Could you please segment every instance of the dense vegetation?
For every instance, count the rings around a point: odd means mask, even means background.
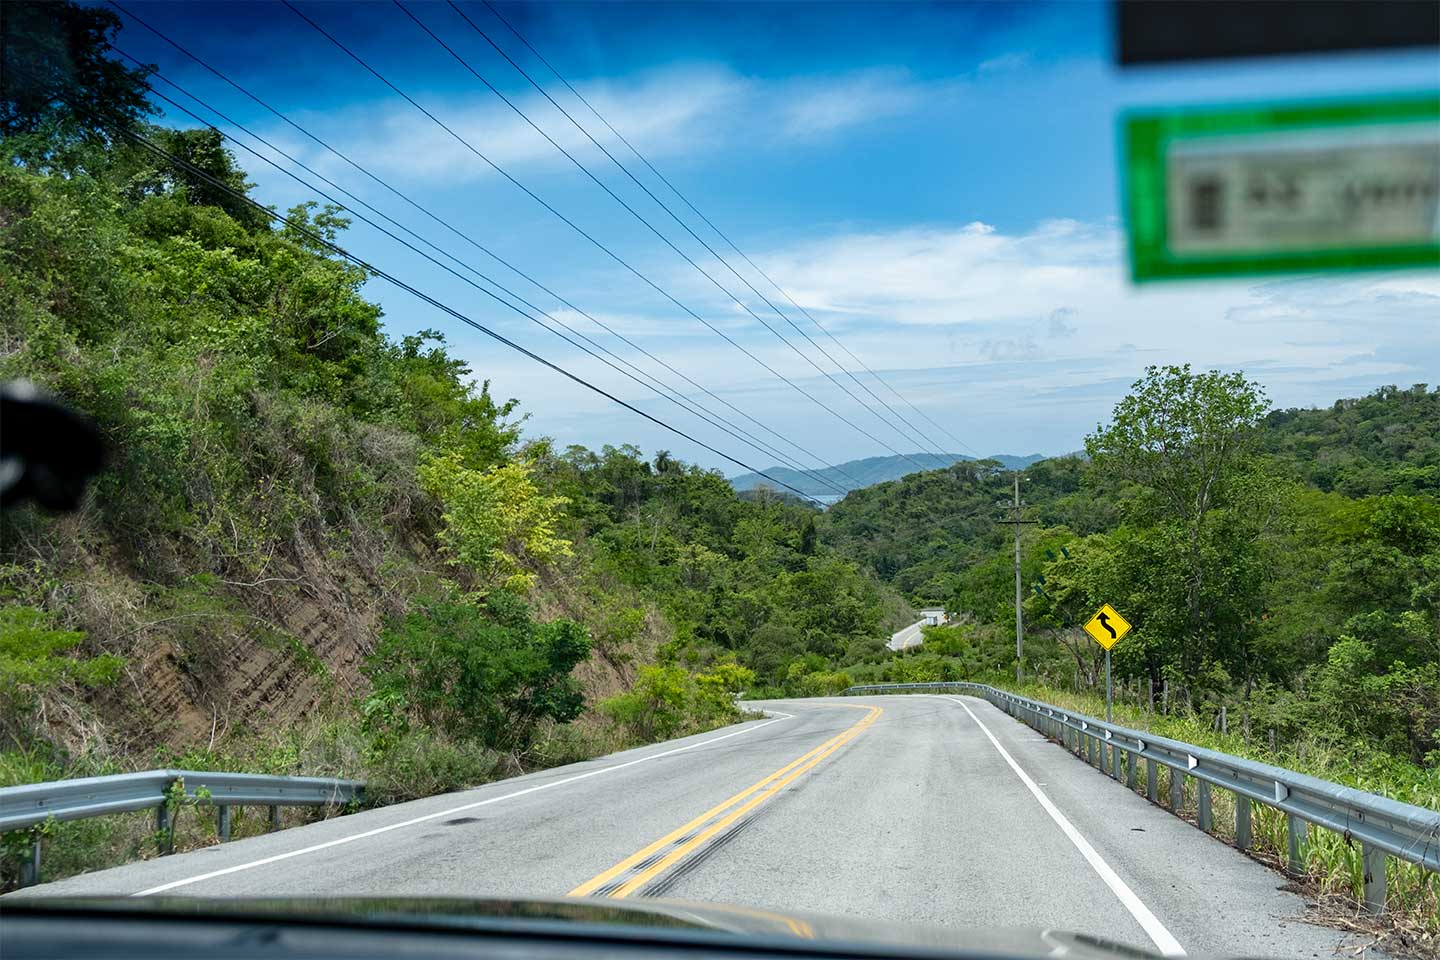
[[[344,211],[302,204],[283,226],[124,137],[134,130],[243,194],[247,179],[216,132],[151,126],[142,77],[105,56],[112,16],[94,8],[8,4],[5,87],[0,103],[0,379],[27,378],[95,420],[108,442],[110,461],[76,514],[7,509],[0,525],[0,783],[166,765],[364,776],[380,798],[418,795],[735,720],[735,696],[832,694],[857,679],[1012,679],[1013,549],[1004,517],[1015,476],[996,460],[966,461],[855,491],[828,511],[760,490],[737,495],[721,474],[627,446],[561,449],[526,432],[517,401],[497,399],[433,329],[404,336],[422,317],[385,318],[363,292],[367,276],[316,241],[344,235]],[[1027,676],[1087,703],[1100,680],[1098,651],[1076,628],[1100,602],[1113,602],[1137,628],[1115,651],[1115,673],[1134,710],[1200,738],[1225,709],[1240,749],[1415,802],[1435,802],[1440,731],[1440,390],[1389,387],[1326,409],[1271,411],[1260,387],[1242,375],[1151,369],[1078,454],[1026,466],[1024,554]],[[80,869],[147,836],[143,823],[120,839],[95,824],[74,824],[52,837],[54,870]],[[956,613],[957,625],[929,630],[921,653],[890,656],[882,639],[934,601]],[[25,838],[3,848],[7,878]],[[59,21],[69,33],[47,49],[45,31]],[[30,29],[42,47],[9,42]]]
[[[7,508],[0,525],[0,783],[173,764],[364,776],[378,798],[418,795],[653,738],[687,733],[737,718],[734,695],[762,681],[795,689],[842,658],[872,652],[910,613],[896,593],[818,541],[815,510],[763,494],[739,498],[721,475],[628,447],[555,451],[545,439],[525,436],[517,402],[496,400],[434,330],[393,337],[386,329],[419,327],[416,317],[388,318],[364,295],[365,273],[324,248],[348,226],[340,210],[302,204],[280,225],[206,179],[246,193],[246,175],[212,129],[173,130],[149,123],[144,78],[106,55],[115,17],[99,9],[17,2],[7,5],[0,183],[0,379],[27,379],[95,421],[108,444],[108,464],[76,514]],[[84,853],[66,854],[65,836],[115,850],[126,845],[89,825],[62,825],[47,861],[57,871],[86,865]],[[206,174],[184,169],[134,143],[125,131],[142,135]]]
[[[1353,748],[1357,761],[1374,749],[1433,770],[1440,755],[1440,447],[1440,390],[1391,388],[1323,410],[1268,412],[1260,387],[1240,377],[1169,368],[1152,370],[1086,442],[1089,455],[1040,461],[1026,470],[1022,491],[1029,517],[1041,521],[1023,533],[1022,575],[1026,588],[1027,672],[1065,687],[1095,687],[1101,651],[1076,629],[1103,602],[1112,602],[1137,628],[1113,656],[1119,681],[1136,681],[1167,708],[1214,717],[1222,706],[1247,728]],[[982,462],[909,477],[853,494],[829,512],[821,534],[917,599],[943,597],[964,622],[952,629],[932,632],[924,662],[869,664],[856,675],[944,670],[963,676],[1013,674],[1013,546],[1004,518],[1014,475]]]

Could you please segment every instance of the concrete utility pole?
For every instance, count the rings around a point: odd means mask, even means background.
[[[1023,597],[1021,573],[1021,525],[1031,523],[1038,523],[1038,521],[1022,519],[1022,504],[1020,496],[1020,486],[1021,474],[1017,472],[1014,479],[1013,519],[1000,521],[1013,525],[1015,550],[1014,559],[1015,601],[1016,669],[1016,684],[1023,682],[1023,618],[1022,607]]]
[[[1017,684],[1023,680],[1023,630],[1021,566],[1021,541],[1020,530],[1021,504],[1019,486],[1020,478],[1018,472],[1014,480],[1014,507],[1015,511],[1014,540],[1015,625],[1016,637],[1016,678]]]

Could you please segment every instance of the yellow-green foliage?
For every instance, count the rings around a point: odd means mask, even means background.
[[[83,632],[55,629],[51,617],[43,611],[28,607],[0,608],[0,710],[2,729],[12,724],[23,725],[7,731],[13,736],[23,733],[36,700],[63,683],[96,686],[113,682],[124,665],[123,659],[110,654],[86,657],[66,655],[82,644],[86,636]]]
[[[740,715],[735,698],[755,681],[754,672],[728,659],[715,664],[709,671],[692,673],[677,665],[655,665],[642,667],[630,691],[601,702],[598,709],[620,726],[628,736],[639,743],[699,732],[738,719]]]
[[[529,465],[521,459],[479,470],[467,465],[459,453],[449,452],[427,457],[418,468],[421,485],[444,504],[443,527],[438,535],[448,559],[473,571],[484,588],[501,588],[522,591],[532,588],[537,578],[533,568],[572,554],[571,543],[556,532],[560,512],[568,501],[563,497],[546,495],[536,486]]]

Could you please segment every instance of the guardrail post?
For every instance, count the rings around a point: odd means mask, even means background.
[[[1384,912],[1386,899],[1386,856],[1384,851],[1377,847],[1362,842],[1363,884],[1364,905],[1368,913],[1378,916]]]
[[[1213,812],[1211,790],[1211,784],[1205,780],[1198,780],[1198,809],[1197,818],[1199,829],[1207,833],[1211,833],[1213,826]]]
[[[1289,872],[1293,875],[1298,876],[1304,872],[1304,843],[1306,831],[1305,821],[1293,813],[1287,813],[1287,865]]]
[[[1236,792],[1235,796],[1236,814],[1235,834],[1237,847],[1241,850],[1248,850],[1252,844],[1251,799]]]
[[[1096,742],[1094,737],[1087,735],[1086,742],[1087,762],[1093,767],[1096,762]]]
[[[1155,760],[1146,758],[1146,788],[1147,798],[1153,803],[1158,801],[1158,764]]]
[[[231,810],[230,805],[217,805],[217,835],[220,842],[225,842],[231,839]]]
[[[41,867],[42,841],[41,836],[38,831],[32,831],[32,845],[30,857],[21,863],[19,881],[19,886],[24,887],[33,885],[38,883],[40,879]]]
[[[1184,773],[1175,767],[1170,767],[1169,801],[1170,809],[1177,813],[1181,810],[1183,803]]]
[[[158,853],[162,856],[173,853],[174,839],[172,816],[168,801],[163,801],[156,809],[156,825]]]
[[[1111,774],[1113,780],[1121,781],[1121,756],[1122,752],[1120,746],[1112,743],[1110,750],[1111,752]]]
[[[1133,791],[1137,790],[1138,784],[1139,756],[1133,753],[1129,753],[1126,758],[1128,779],[1128,786]]]
[[[281,828],[281,822],[280,809],[278,805],[270,805],[269,810],[269,825],[271,830],[277,830]]]

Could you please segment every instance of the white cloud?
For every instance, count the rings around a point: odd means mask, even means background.
[[[915,81],[902,71],[861,71],[833,76],[762,80],[745,76],[723,66],[695,65],[576,85],[588,101],[647,158],[702,154],[740,139],[755,145],[811,140],[864,124],[887,120],[939,102],[952,87]],[[330,112],[298,114],[294,119],[376,173],[402,183],[439,182],[462,184],[496,176],[483,159],[421,112],[396,97],[389,97]],[[432,95],[411,91],[415,99],[476,150],[510,172],[537,167],[571,169],[570,163],[540,133],[491,93],[477,86],[473,93]],[[536,92],[506,95],[557,143],[594,171],[608,175],[614,170],[587,137]],[[307,140],[294,141],[288,128],[278,124],[261,131],[268,139],[286,138],[295,155],[328,176],[354,176],[345,163]],[[615,157],[629,164],[634,156],[586,110],[572,100],[559,100]]]
[[[579,84],[580,92],[641,152],[654,157],[705,146],[717,135],[713,118],[729,112],[746,93],[749,82],[727,70],[701,67],[654,72],[625,83]],[[377,173],[404,181],[425,180],[469,181],[494,175],[492,169],[465,145],[413,107],[394,97],[372,102],[354,104],[342,110],[297,116],[297,121]],[[544,137],[494,95],[478,87],[474,94],[435,96],[412,93],[414,98],[487,158],[508,169],[539,164],[554,166],[570,164]],[[559,144],[588,165],[603,158],[587,138],[538,94],[506,95]],[[566,107],[607,149],[622,159],[626,149],[577,103]],[[343,162],[313,146],[306,148],[317,164],[343,172]]]
[[[780,126],[784,134],[795,137],[811,137],[866,123],[887,119],[914,111],[923,100],[922,88],[902,73],[894,71],[870,71],[838,78],[792,85],[779,103]]]
[[[984,75],[1013,72],[1030,65],[1032,57],[1029,51],[1022,52],[1011,52],[999,55],[982,61],[976,69],[977,74]]]

